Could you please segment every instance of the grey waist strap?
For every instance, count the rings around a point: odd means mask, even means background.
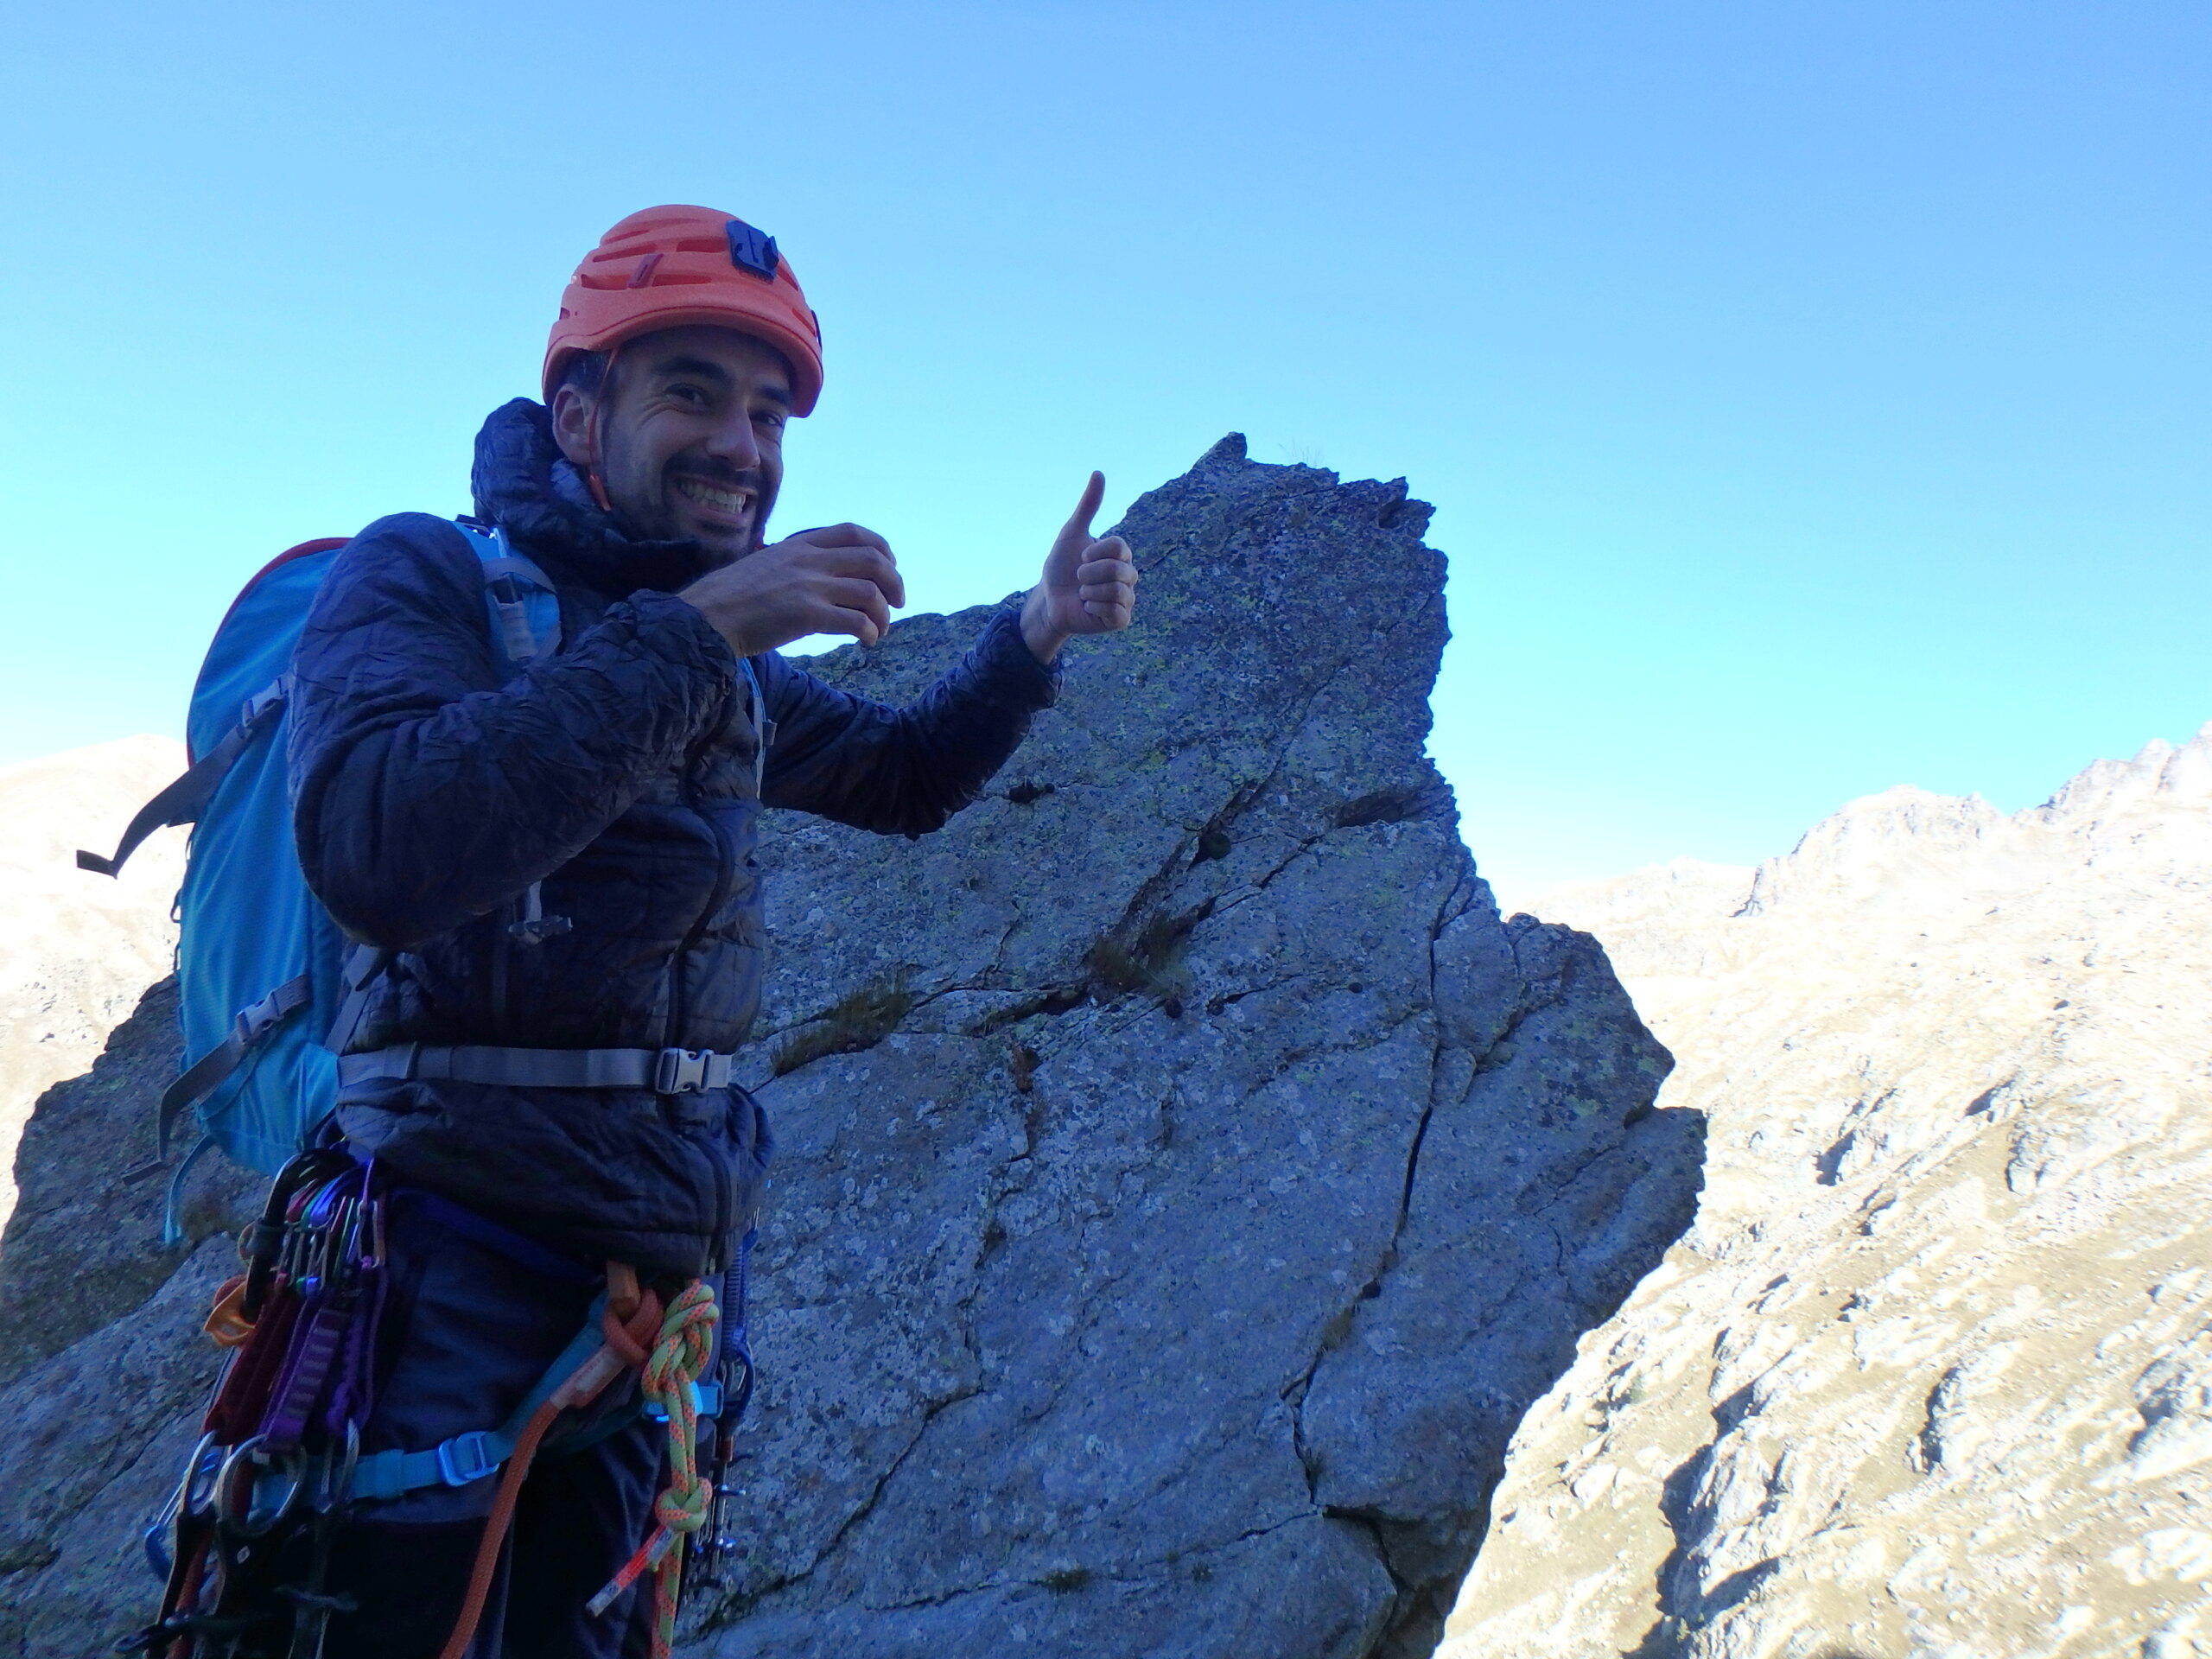
[[[338,1063],[340,1087],[383,1080],[444,1079],[499,1086],[563,1089],[649,1088],[660,1094],[675,1095],[723,1090],[730,1084],[732,1056],[708,1050],[661,1049],[532,1049],[494,1046],[405,1045],[340,1057]]]

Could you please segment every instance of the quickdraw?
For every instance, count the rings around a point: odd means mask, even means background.
[[[588,1324],[503,1426],[461,1435],[426,1451],[361,1453],[359,1436],[373,1405],[373,1355],[384,1300],[386,1195],[370,1168],[328,1148],[296,1158],[273,1185],[261,1217],[241,1236],[245,1271],[219,1288],[205,1328],[228,1357],[176,1491],[146,1536],[146,1554],[165,1586],[158,1619],[116,1648],[159,1659],[319,1659],[330,1618],[354,1605],[327,1588],[332,1541],[351,1503],[500,1474],[461,1610],[441,1659],[463,1659],[479,1627],[521,1488],[557,1419],[590,1405],[621,1375],[639,1373],[645,1411],[667,1426],[671,1478],[654,1504],[652,1533],[588,1606],[599,1615],[647,1571],[653,1573],[652,1656],[670,1654],[686,1571],[711,1580],[731,1552],[733,1435],[753,1388],[743,1302],[748,1233],[721,1289],[733,1317],[726,1330],[714,1290],[695,1281],[666,1305],[624,1264],[612,1262]],[[596,1424],[550,1448],[555,1455],[578,1449],[606,1431]]]
[[[375,1329],[383,1295],[382,1203],[370,1170],[326,1147],[296,1157],[273,1183],[261,1217],[241,1237],[245,1271],[219,1288],[206,1328],[228,1357],[177,1490],[145,1537],[148,1557],[166,1581],[157,1620],[117,1647],[163,1659],[276,1651],[281,1620],[291,1622],[287,1659],[317,1659],[329,1616],[351,1604],[324,1593],[329,1550],[359,1455],[359,1427],[368,1410]],[[303,1535],[304,1548],[284,1547]]]

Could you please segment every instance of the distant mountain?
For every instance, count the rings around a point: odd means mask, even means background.
[[[165,830],[143,846],[117,880],[82,872],[73,863],[78,847],[108,852],[137,809],[184,768],[184,747],[172,739],[146,735],[93,746],[0,769],[0,1223],[15,1204],[14,1157],[22,1126],[40,1093],[54,1083],[81,1073],[148,987],[169,971],[176,938],[169,912],[183,869],[184,831]]]
[[[1531,908],[1595,934],[1677,1065],[1661,1103],[1709,1112],[1713,1135],[1700,1220],[1520,1427],[1486,1543],[1449,1625],[1444,1659],[1607,1656],[1853,1659],[1909,1653],[1977,1659],[2212,1653],[2212,725],[2191,742],[2091,766],[2044,806],[2007,817],[1986,803],[1898,788],[1853,804],[1755,871],[1683,861],[1557,890]]]

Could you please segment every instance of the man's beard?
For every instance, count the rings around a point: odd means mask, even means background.
[[[617,502],[615,515],[619,526],[634,539],[650,541],[690,539],[679,524],[677,480],[695,479],[717,488],[748,492],[752,499],[746,544],[730,557],[742,557],[765,546],[765,531],[774,501],[773,488],[762,469],[734,467],[709,460],[679,460],[665,464],[649,512],[626,510]]]

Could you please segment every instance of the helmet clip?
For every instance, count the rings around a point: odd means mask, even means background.
[[[725,226],[733,265],[772,283],[777,278],[779,257],[775,238],[734,218]]]

